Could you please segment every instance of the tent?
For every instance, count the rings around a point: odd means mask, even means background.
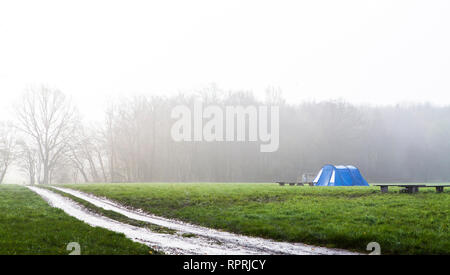
[[[315,186],[370,186],[367,182],[362,176],[358,168],[351,166],[343,166],[325,165],[320,171],[313,182]]]

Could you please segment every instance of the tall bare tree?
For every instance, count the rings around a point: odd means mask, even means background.
[[[73,132],[79,122],[79,118],[76,109],[60,90],[54,90],[43,86],[36,90],[30,90],[24,94],[21,104],[17,108],[17,115],[19,123],[18,128],[28,135],[31,141],[31,146],[37,150],[41,166],[40,168],[42,175],[42,184],[50,184],[52,172],[58,162],[64,155],[68,149],[68,143]]]

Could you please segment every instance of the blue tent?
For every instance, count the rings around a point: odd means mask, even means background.
[[[343,166],[325,165],[320,171],[314,181],[314,186],[370,186],[367,182],[362,176],[358,168],[351,166]]]

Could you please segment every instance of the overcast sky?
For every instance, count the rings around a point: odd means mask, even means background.
[[[400,102],[418,102],[427,101],[439,104],[450,104],[450,0],[402,1],[334,1],[293,1],[203,0],[119,1],[107,0],[71,1],[1,0],[0,6],[0,119],[4,117],[8,106],[26,87],[43,83],[60,89],[73,97],[83,112],[90,117],[97,117],[101,115],[105,99],[130,94],[159,94],[200,89],[215,83],[223,89],[245,89],[261,95],[268,86],[280,87],[289,101],[296,102],[306,99],[342,98],[354,103],[389,104]]]

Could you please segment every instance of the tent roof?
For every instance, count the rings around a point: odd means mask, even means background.
[[[313,183],[317,186],[369,186],[366,180],[362,176],[358,168],[354,166],[350,165],[338,165],[336,166],[327,164],[323,167],[318,174]]]

